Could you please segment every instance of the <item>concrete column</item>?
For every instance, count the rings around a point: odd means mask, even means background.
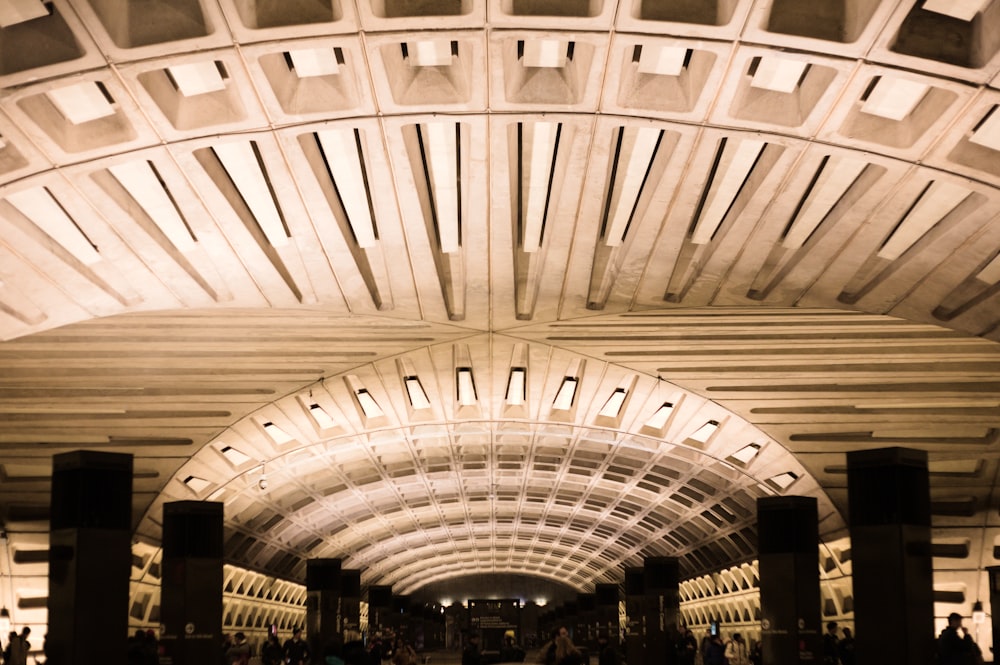
[[[679,563],[676,557],[649,557],[644,560],[644,588],[646,604],[645,650],[647,655],[646,662],[665,663],[673,663],[675,654],[674,641],[680,614],[679,603]]]
[[[161,592],[161,643],[166,659],[160,658],[163,665],[198,665],[217,661],[222,642],[223,532],[224,505],[220,502],[194,501],[180,501],[163,504],[163,546]]]
[[[306,608],[306,636],[312,653],[316,660],[322,660],[322,655],[328,646],[336,644],[341,639],[342,613],[340,586],[341,560],[336,558],[307,559],[306,578],[307,599]]]
[[[795,665],[821,662],[821,598],[819,582],[818,528],[817,501],[813,497],[785,496],[758,498],[757,504],[762,646],[766,665]]]
[[[129,585],[131,567],[132,490],[133,457],[129,454],[78,451],[54,455],[51,493],[47,648],[51,665],[125,665],[127,656],[125,639],[128,633]],[[45,635],[31,635],[31,641],[40,646]]]
[[[851,452],[847,453],[850,533],[851,537],[857,665],[872,665],[893,662],[921,665],[932,664],[934,656],[933,575],[928,464],[926,452],[902,448],[886,448]]]

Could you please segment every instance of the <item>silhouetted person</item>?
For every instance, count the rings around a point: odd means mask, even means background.
[[[969,633],[962,625],[962,616],[957,613],[951,613],[948,618],[948,626],[942,630],[937,642],[939,661],[939,665],[975,665],[982,662],[981,651]]]
[[[480,638],[478,633],[473,632],[469,635],[467,643],[462,653],[462,665],[481,665],[482,660],[479,642]]]

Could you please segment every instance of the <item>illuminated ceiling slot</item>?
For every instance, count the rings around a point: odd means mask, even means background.
[[[729,139],[723,138],[720,144],[707,185],[706,194],[699,209],[697,222],[691,235],[691,243],[696,244],[706,244],[710,242],[724,219],[734,200],[739,193],[767,144],[758,140],[740,140],[736,147],[731,147]]]
[[[599,412],[600,416],[611,418],[616,418],[618,417],[625,402],[628,392],[625,388],[616,388],[615,390],[605,403]]]
[[[421,382],[417,376],[408,376],[404,378],[404,383],[409,401],[412,408],[419,410],[430,408],[431,405],[427,395],[422,386]]]
[[[252,141],[221,143],[212,146],[213,151],[223,165],[232,181],[263,232],[272,246],[280,247],[288,244],[289,235],[281,212],[278,206],[270,180],[267,175],[256,143]]]
[[[357,244],[362,248],[371,248],[377,244],[378,234],[373,215],[370,191],[362,148],[363,144],[360,132],[356,129],[326,129],[315,133],[324,161],[338,197],[344,209]]]
[[[674,404],[670,402],[664,402],[645,423],[645,426],[657,430],[662,430],[666,425],[674,409]]]
[[[200,493],[211,487],[211,483],[207,480],[196,476],[190,475],[185,478],[183,482],[186,485],[196,493]]]
[[[976,278],[981,281],[991,284],[1000,282],[1000,255],[998,255],[977,274]]]
[[[749,464],[759,453],[761,449],[760,445],[755,443],[751,443],[733,453],[730,457],[744,465]]]
[[[552,68],[561,68],[566,66],[568,60],[572,59],[574,47],[573,42],[549,39],[533,39],[518,41],[518,47],[519,57],[524,67]]]
[[[49,9],[42,0],[3,0],[0,4],[0,28],[5,28],[34,19],[49,15]]]
[[[364,415],[369,418],[376,418],[384,416],[384,412],[377,402],[367,389],[363,388],[359,388],[355,393],[357,400]]]
[[[74,257],[86,265],[92,265],[103,259],[98,253],[96,247],[69,216],[61,205],[52,195],[47,188],[38,187],[9,194],[5,199],[40,229]]]
[[[249,462],[252,458],[238,450],[230,446],[226,445],[221,448],[220,451],[227,460],[232,464],[237,467]]]
[[[451,66],[453,57],[458,55],[458,42],[442,39],[426,40],[402,43],[403,56],[411,66],[422,67],[436,67]]]
[[[638,51],[638,64],[637,68],[639,73],[666,76],[680,76],[689,63],[693,50],[682,47],[645,45],[636,47]]]
[[[639,197],[646,182],[654,159],[664,134],[663,130],[650,127],[631,128],[622,127],[617,131],[618,136],[611,172],[610,192],[604,214],[604,229],[602,235],[607,246],[617,246],[622,244],[631,223]]]
[[[852,158],[826,156],[823,161],[818,175],[812,183],[795,217],[787,228],[781,246],[790,249],[796,249],[802,246],[809,238],[834,206],[854,183],[868,165],[865,161]]]
[[[555,410],[568,410],[573,407],[579,386],[579,377],[581,365],[581,360],[574,360],[569,365],[555,397],[552,408]]]
[[[434,212],[434,220],[441,252],[450,253],[459,251],[461,244],[461,190],[459,181],[461,176],[460,167],[460,124],[449,122],[436,122],[418,125],[418,137],[432,199],[432,208]]]
[[[808,69],[809,65],[807,61],[765,56],[754,59],[755,67],[750,84],[751,87],[784,93],[792,93],[798,88]]]
[[[148,161],[137,161],[111,166],[108,170],[160,229],[177,249],[185,252],[195,247],[196,239],[176,205],[175,201],[166,189],[162,179],[152,163]]]
[[[102,82],[85,81],[79,83],[54,89],[45,93],[48,98],[59,111],[70,123],[77,125],[110,116],[115,115],[116,111],[113,105],[114,101]]]
[[[895,260],[900,256],[972,193],[966,188],[947,182],[933,181],[923,192],[916,203],[910,210],[881,247],[877,254],[881,259]]]
[[[281,445],[289,442],[293,440],[293,437],[288,433],[277,425],[270,421],[262,423],[262,427],[268,435],[276,444]]]
[[[900,121],[909,116],[916,107],[923,99],[931,87],[925,83],[894,77],[875,77],[862,101],[861,112],[896,121]]]
[[[798,479],[798,475],[792,472],[784,472],[771,477],[766,481],[770,484],[782,491],[786,490]]]
[[[311,403],[309,406],[309,412],[314,421],[320,429],[331,429],[337,427],[337,423],[325,409],[320,405],[316,403]]]
[[[995,104],[974,130],[968,141],[995,151],[1000,151],[1000,113],[997,112],[998,106]]]
[[[470,406],[477,404],[477,392],[472,369],[468,367],[459,367],[456,371],[456,390],[458,403],[462,406]]]
[[[702,443],[707,442],[710,437],[716,432],[719,426],[719,422],[714,420],[709,420],[686,438]]]
[[[286,52],[286,61],[290,68],[296,75],[299,79],[335,75],[340,74],[340,67],[344,62],[343,54],[340,48],[316,48],[312,49],[297,49]]]
[[[527,124],[520,122],[518,126],[519,160],[521,172],[519,199],[520,209],[521,250],[529,253],[538,251],[542,243],[548,210],[550,204],[551,186],[558,150],[558,145],[562,123],[541,122]]]
[[[526,398],[526,368],[522,367],[512,367],[509,374],[505,396],[506,403],[511,406],[520,406],[525,404]]]
[[[979,12],[984,11],[988,6],[992,0],[925,0],[922,9],[960,19],[964,21],[971,22]]]
[[[166,68],[167,77],[178,91],[185,97],[190,97],[225,90],[228,75],[222,62],[216,61],[202,61],[191,63],[175,65]]]

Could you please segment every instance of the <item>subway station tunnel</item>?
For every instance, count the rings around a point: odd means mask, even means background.
[[[847,526],[847,452],[896,446],[926,451],[929,460],[936,618],[990,604],[986,567],[1000,564],[997,459],[1000,448],[1000,3],[992,0],[289,0],[7,0],[0,7],[0,499],[4,531],[0,599],[15,623],[44,631],[52,455],[78,449],[134,454],[131,627],[157,627],[163,504],[201,499],[225,504],[226,630],[301,623],[306,560],[338,557],[368,585],[391,585],[394,593],[459,598],[477,578],[532,579],[577,593],[622,580],[624,568],[661,555],[680,558],[682,618],[700,630],[719,615],[752,634],[758,627],[756,500],[773,495],[817,499],[823,619],[853,621],[851,542]],[[985,649],[992,639],[988,621],[976,637]]]

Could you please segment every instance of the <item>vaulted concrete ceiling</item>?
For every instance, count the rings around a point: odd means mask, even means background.
[[[1000,170],[1000,4],[994,1],[760,0],[700,2],[633,0],[301,0],[276,3],[247,0],[18,0],[0,9],[0,391],[3,513],[8,527],[29,529],[46,515],[50,455],[79,448],[134,452],[136,537],[156,543],[162,502],[180,499],[225,500],[228,560],[253,569],[301,580],[306,557],[333,556],[402,592],[469,572],[525,573],[588,588],[650,555],[678,555],[690,575],[754,557],[754,499],[783,492],[817,496],[824,539],[846,535],[845,451],[900,444],[930,451],[938,529],[973,542],[970,578],[994,557],[996,464],[1000,419]]]

